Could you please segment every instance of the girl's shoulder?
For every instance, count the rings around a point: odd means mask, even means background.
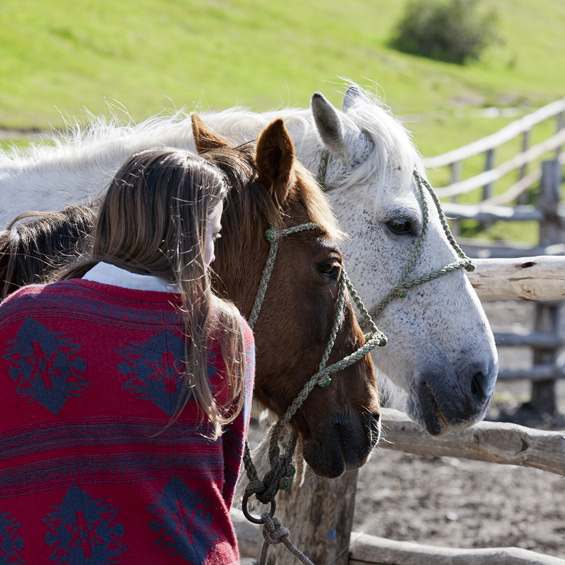
[[[254,336],[253,331],[244,316],[231,304],[213,294],[211,304],[210,315],[213,326],[215,330],[212,335],[213,339],[219,337],[226,327],[233,325],[226,322],[226,318],[237,318],[237,321],[241,327],[244,341],[247,347],[254,345]]]
[[[20,318],[32,315],[34,311],[40,311],[45,308],[46,304],[50,304],[55,299],[62,294],[67,294],[70,290],[68,281],[61,281],[47,284],[33,284],[24,286],[11,294],[0,303],[0,315],[1,325],[4,325],[10,321],[12,317],[16,316]]]
[[[241,323],[243,330],[244,342],[245,340],[246,345],[253,345],[255,340],[254,341],[254,336],[253,331],[249,325],[246,319],[242,316],[240,316]]]
[[[34,305],[45,297],[45,293],[58,292],[63,281],[44,284],[32,284],[21,287],[3,300],[0,304],[0,311],[6,311],[12,308],[20,308],[25,305],[33,306]]]

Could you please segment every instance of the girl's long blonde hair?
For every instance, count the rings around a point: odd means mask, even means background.
[[[103,261],[139,274],[157,276],[178,287],[182,300],[182,314],[185,332],[186,393],[168,425],[176,421],[192,394],[212,424],[214,440],[221,434],[221,426],[234,420],[242,409],[244,397],[245,348],[240,314],[233,304],[214,295],[211,290],[209,271],[204,261],[204,253],[208,220],[214,208],[222,202],[227,192],[227,187],[220,172],[201,158],[183,150],[160,148],[138,152],[125,162],[108,186],[95,226],[90,253],[58,275],[59,280],[83,276],[94,264]],[[211,339],[219,341],[227,372],[230,399],[221,406],[211,392],[207,369],[208,347]]]

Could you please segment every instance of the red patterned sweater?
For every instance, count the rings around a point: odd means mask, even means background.
[[[127,289],[85,280],[75,279],[48,285],[25,287],[0,304],[0,563],[55,564],[225,564],[238,562],[237,543],[229,514],[249,420],[254,373],[254,342],[250,328],[244,323],[247,358],[245,409],[216,442],[208,439],[211,426],[203,424],[194,401],[190,401],[175,424],[163,430],[175,411],[181,390],[184,347],[177,294]],[[221,402],[226,390],[225,367],[217,344],[209,351],[208,372],[214,393]]]

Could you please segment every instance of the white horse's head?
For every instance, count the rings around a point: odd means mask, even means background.
[[[298,156],[311,170],[320,171],[342,228],[351,237],[342,245],[349,275],[366,305],[374,308],[400,281],[413,254],[423,227],[422,203],[415,182],[414,170],[424,175],[420,157],[404,127],[386,110],[357,86],[352,84],[346,92],[341,112],[319,92],[312,96],[313,127],[315,136],[305,133],[302,145],[298,142]],[[403,409],[432,434],[440,434],[454,427],[469,425],[483,417],[494,390],[498,367],[497,354],[492,333],[478,298],[461,269],[409,290],[404,298],[395,298],[374,321],[389,337],[387,346],[375,352],[373,358],[376,366],[394,385],[383,379],[382,388],[388,392],[391,405]],[[426,194],[430,211],[428,233],[409,279],[414,279],[436,271],[457,259],[453,248],[448,241],[431,197]],[[329,152],[327,168],[322,157],[325,150]]]

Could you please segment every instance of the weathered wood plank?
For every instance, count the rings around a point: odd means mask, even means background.
[[[474,259],[514,259],[518,260],[523,257],[529,258],[539,256],[554,256],[565,255],[565,244],[558,244],[532,247],[516,242],[507,241],[509,242],[500,241],[494,242],[490,240],[474,240],[467,238],[458,238],[458,242],[468,256]]]
[[[512,207],[508,206],[494,206],[478,204],[474,205],[469,205],[449,203],[443,203],[442,205],[444,212],[448,218],[463,219],[472,219],[480,221],[495,221],[499,220],[508,221],[543,221],[544,217],[543,213],[532,205],[520,205]]]
[[[499,370],[497,379],[501,381],[516,380],[521,380],[540,381],[560,379],[565,378],[564,368],[556,364],[538,364],[529,368],[509,370]]]
[[[475,259],[476,271],[467,274],[481,301],[510,300],[550,301],[565,299],[565,257],[557,256],[543,256],[512,259]]]
[[[519,548],[497,548],[475,549],[447,548],[400,541],[395,541],[366,534],[357,534],[353,531],[349,565],[495,565],[565,565],[565,560],[531,551]]]
[[[499,548],[477,549],[448,548],[390,540],[358,532],[352,532],[350,540],[349,565],[469,565],[565,565],[565,560],[519,548]],[[250,525],[239,510],[232,509],[231,516],[237,536],[241,558],[255,557],[262,539],[259,526]],[[294,528],[290,525],[291,533]]]
[[[565,476],[565,432],[551,432],[505,423],[482,422],[463,430],[455,430],[438,437],[432,436],[402,413],[392,409],[382,409],[382,419],[383,439],[379,444],[380,448],[430,456],[447,456],[505,464],[509,464],[536,468]]]
[[[513,333],[505,332],[494,332],[495,342],[497,346],[516,347],[531,347],[541,349],[553,349],[561,347],[564,342],[562,337],[557,333],[542,332],[538,331],[528,332],[519,332],[517,331]]]

